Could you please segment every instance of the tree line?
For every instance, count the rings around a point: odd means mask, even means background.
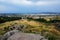
[[[0,23],[3,23],[8,21],[12,21],[22,19],[21,17],[0,17]]]

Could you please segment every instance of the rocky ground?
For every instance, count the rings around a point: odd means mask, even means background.
[[[26,33],[25,33],[20,32],[16,33],[7,39],[8,40],[48,40],[38,34],[34,34]]]
[[[46,39],[42,36],[39,34],[26,33],[20,32],[18,30],[14,30],[9,32],[8,32],[5,34],[4,35],[1,40],[48,40]]]
[[[5,33],[1,39],[2,40],[48,40],[46,39],[42,36],[39,34],[26,33],[23,32],[23,30],[19,30],[18,31],[18,27],[17,29],[13,27],[13,30],[9,31],[10,32]],[[24,27],[22,27],[22,29],[26,28]]]

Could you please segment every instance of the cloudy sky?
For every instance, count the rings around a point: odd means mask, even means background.
[[[0,13],[33,13],[46,12],[60,12],[60,0],[0,0]]]

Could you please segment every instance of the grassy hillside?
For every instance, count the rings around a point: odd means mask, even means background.
[[[19,20],[11,21],[0,24],[0,35],[2,35],[7,32],[4,30],[5,27],[9,28],[7,27],[12,27],[12,25],[16,25],[14,24],[21,25],[22,24],[27,26],[24,31],[24,32],[28,33],[32,33],[39,34],[45,37],[46,38],[48,38],[50,40],[60,40],[60,30],[59,32],[56,28],[55,30],[55,26],[52,24],[46,24],[42,22],[38,22],[33,20],[22,19],[24,20]],[[10,30],[8,29],[7,29],[8,31]]]

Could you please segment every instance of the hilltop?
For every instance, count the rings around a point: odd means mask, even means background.
[[[49,24],[49,25],[42,22],[38,22],[33,20],[21,19],[23,20],[18,20],[7,22],[0,24],[0,31],[1,29],[0,33],[1,31],[0,35],[5,33],[5,31],[9,31],[10,29],[8,28],[15,26],[13,25],[17,25],[16,27],[18,27],[18,25],[23,25],[27,26],[26,27],[23,31],[24,33],[28,33],[39,34],[42,36],[44,36],[44,37],[49,39],[50,40],[54,40],[52,39],[57,40],[59,40],[60,36],[60,30],[59,32],[56,28],[55,30],[55,26],[53,24]],[[6,30],[4,29],[5,27],[9,29]],[[19,26],[19,27],[20,27],[21,26]]]

